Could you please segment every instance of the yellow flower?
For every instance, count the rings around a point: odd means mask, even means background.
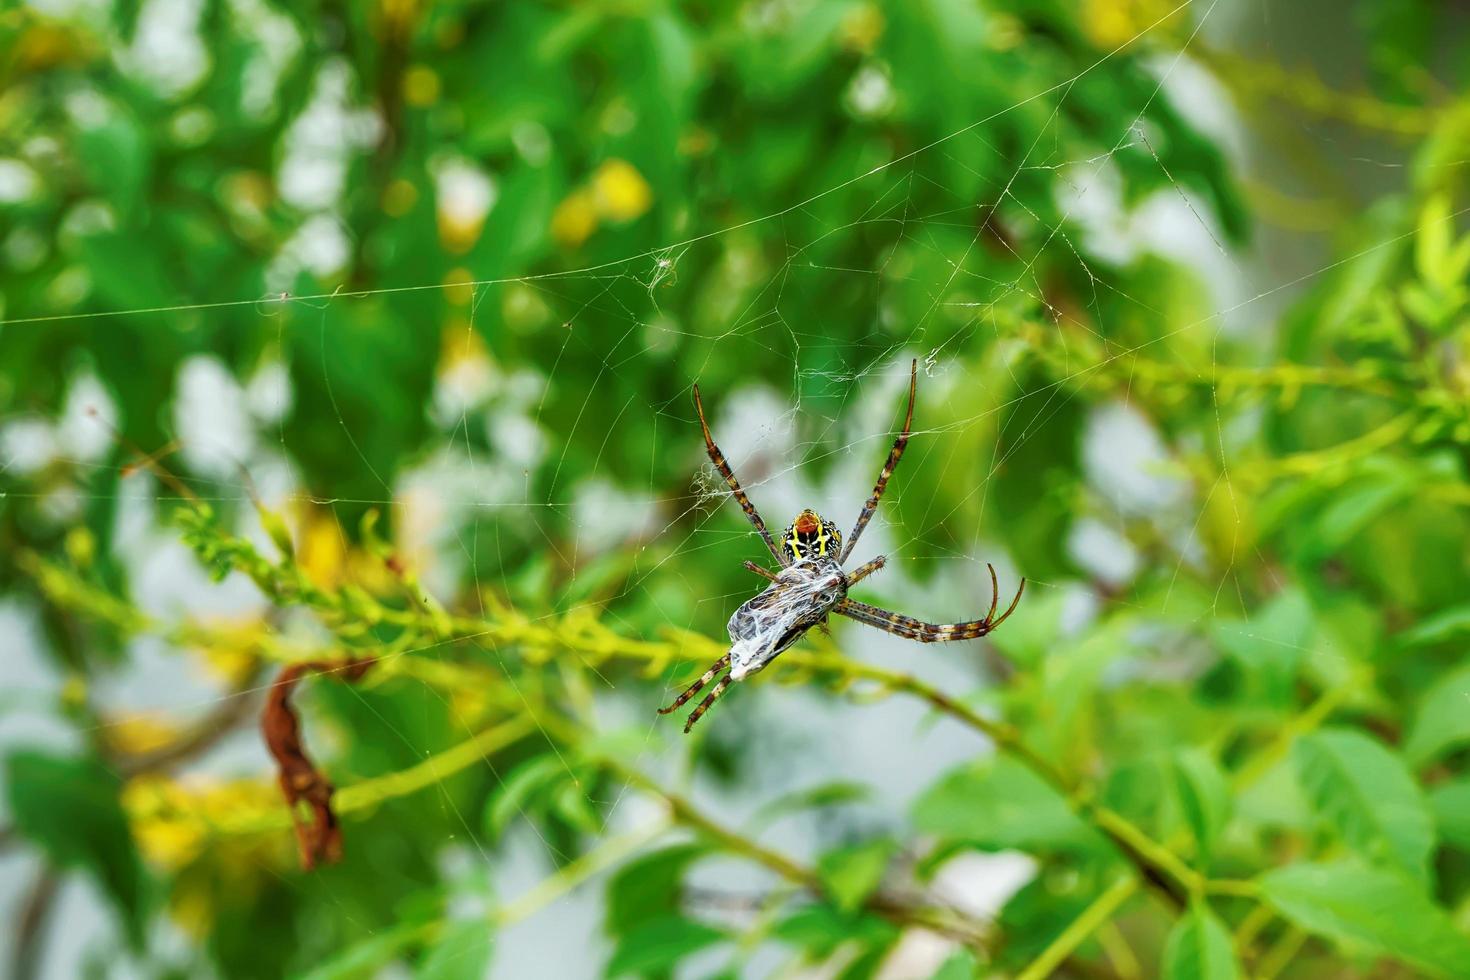
[[[440,95],[441,87],[439,76],[433,69],[423,65],[415,65],[405,70],[402,83],[405,102],[412,106],[422,107],[430,105],[437,101]]]
[[[839,40],[844,48],[866,54],[872,52],[886,27],[886,21],[880,9],[875,4],[865,3],[852,8],[843,18],[838,33]]]
[[[129,817],[134,836],[143,855],[152,864],[166,870],[176,870],[194,859],[202,848],[205,834],[203,825],[187,808],[187,795],[175,784],[161,776],[142,776],[128,782],[123,788],[121,802]]]
[[[241,618],[211,617],[208,624],[207,638],[201,637],[190,645],[214,675],[233,685],[242,683],[256,670],[260,657],[260,647],[269,640],[270,632],[264,619],[257,615],[251,615]]]
[[[96,541],[90,530],[84,526],[79,525],[68,531],[65,537],[64,543],[67,554],[73,565],[81,570],[90,567],[95,557],[96,549]]]
[[[125,755],[140,755],[153,752],[173,742],[178,736],[177,727],[156,717],[143,714],[134,714],[110,721],[104,730],[110,746]]]
[[[1116,0],[1087,0],[1082,11],[1082,23],[1085,32],[1095,46],[1106,49],[1115,47],[1135,35],[1129,3]]]
[[[417,0],[380,0],[379,9],[379,21],[381,37],[409,37],[419,16],[421,3]]]
[[[299,553],[300,565],[312,582],[324,589],[335,588],[341,581],[346,555],[345,535],[335,518],[316,507],[310,507],[304,516]]]
[[[1129,42],[1158,21],[1167,17],[1174,6],[1173,0],[1086,0],[1081,19],[1086,34],[1096,47],[1110,49]],[[1177,22],[1180,15],[1176,13],[1171,19]]]
[[[438,370],[442,375],[468,363],[477,365],[490,361],[490,352],[482,334],[470,327],[469,321],[460,318],[452,322],[441,331],[441,350]]]
[[[551,221],[551,234],[563,247],[574,248],[579,246],[594,232],[602,220],[621,222],[633,220],[646,212],[652,204],[652,190],[638,170],[626,161],[615,158],[604,162],[593,175],[589,187],[573,190],[556,208]]]
[[[194,860],[202,850],[204,839],[203,830],[195,820],[162,818],[141,820],[134,824],[133,831],[140,850],[150,865],[168,871],[177,870]]]
[[[597,227],[598,221],[596,202],[592,194],[583,188],[568,195],[558,206],[552,216],[550,229],[554,238],[564,247],[574,248],[582,244]]]
[[[615,221],[628,221],[643,215],[651,207],[652,197],[651,188],[638,170],[626,161],[614,158],[604,162],[598,169],[593,178],[592,185],[598,212],[604,218]]]

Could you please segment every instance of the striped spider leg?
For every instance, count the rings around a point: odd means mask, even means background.
[[[701,690],[722,670],[729,665],[731,655],[727,653],[712,664],[708,670],[669,705],[658,709],[658,714],[665,715],[676,711]],[[698,720],[728,687],[731,682],[730,674],[726,674],[692,712],[683,731],[687,734]]]
[[[848,588],[877,571],[886,565],[886,556],[878,556],[846,575]],[[742,564],[747,570],[771,582],[779,582],[779,577],[774,573],[748,560]]]
[[[834,612],[897,635],[923,642],[941,642],[981,637],[992,631],[1011,615],[1021,598],[1025,583],[1023,578],[1014,598],[1004,613],[996,617],[999,595],[998,582],[993,566],[987,564],[992,581],[992,605],[984,619],[954,624],[935,624],[927,623],[864,603],[845,598],[833,607]],[[917,359],[912,361],[908,404],[903,428],[894,442],[871,496],[865,504],[841,553],[840,561],[845,563],[862,532],[870,521],[885,491],[890,478],[905,450],[910,436],[916,395]],[[883,567],[885,559],[880,556],[855,570],[848,577],[849,587]]]
[[[834,606],[833,612],[896,635],[921,642],[945,642],[982,637],[993,631],[1014,612],[1024,591],[1025,581],[1023,577],[1017,592],[1004,613],[996,617],[999,595],[998,580],[993,565],[987,563],[993,590],[991,607],[983,619],[951,624],[932,624],[886,610],[879,607],[845,598]]]
[[[760,535],[769,551],[781,566],[788,564],[774,541],[763,519],[744,491],[724,455],[713,440],[703,409],[698,384],[693,385],[694,400],[708,455],[713,464],[724,479],[749,521]]]
[[[839,564],[845,564],[863,531],[876,511],[891,476],[906,448],[910,435],[915,404],[917,373],[917,358],[912,361],[908,404],[904,425],[893,445],[871,495],[865,504],[838,558]]]

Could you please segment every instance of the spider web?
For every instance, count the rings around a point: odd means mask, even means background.
[[[599,608],[614,627],[637,636],[651,606],[672,626],[719,635],[725,617],[764,584],[706,570],[709,561],[766,557],[702,451],[690,393],[700,380],[714,435],[773,534],[805,506],[833,519],[845,533],[869,491],[900,421],[909,360],[921,362],[918,401],[911,444],[849,567],[882,553],[890,563],[860,591],[886,608],[942,623],[981,616],[992,562],[1006,584],[1028,577],[1026,605],[1060,604],[1074,628],[1097,614],[1091,589],[1021,568],[997,539],[996,486],[1047,440],[1057,419],[1090,405],[1082,454],[1091,493],[1066,549],[1096,580],[1121,589],[1139,572],[1133,531],[1149,512],[1180,577],[1197,573],[1197,527],[1217,494],[1232,500],[1229,413],[1214,379],[1221,334],[1333,265],[1281,280],[1243,266],[1195,191],[1169,174],[1146,115],[1155,100],[1170,98],[1195,36],[1208,25],[1217,4],[1186,0],[1083,71],[778,211],[583,268],[523,277],[479,269],[467,282],[214,301],[86,315],[99,332],[114,314],[209,314],[249,304],[277,324],[283,356],[317,374],[371,494],[327,497],[305,491],[288,427],[292,385],[278,373],[239,385],[198,360],[196,388],[233,385],[254,410],[232,415],[240,431],[221,432],[219,414],[176,419],[177,439],[201,497],[240,507],[257,494],[267,506],[345,516],[372,505],[392,512],[402,549],[445,603],[483,602],[527,549],[542,549],[567,571],[568,591],[614,556],[628,558],[617,585],[573,604]],[[877,783],[891,804],[855,808],[838,834],[899,820],[901,804],[945,769],[974,755],[973,737],[896,700],[862,706],[805,688],[737,686],[701,725],[739,767],[738,789],[695,773],[691,794],[736,825],[773,797],[813,784],[815,774]],[[332,348],[332,316],[395,296],[422,305],[424,323],[442,322],[445,291],[464,291],[458,354],[440,368],[432,410],[436,431],[421,460],[394,475],[378,470],[365,447],[373,433],[340,406],[338,391],[352,364]],[[1215,395],[1220,478],[1213,486],[1190,486],[1152,421],[1131,404],[1132,376],[1109,398],[1079,398],[1088,382],[1157,349]],[[1157,60],[1157,84],[1118,131],[1094,133],[1103,149],[1071,158],[1061,147],[1062,117],[1086,76],[1181,13],[1196,25],[1179,50]],[[1197,268],[1228,298],[1141,341],[1117,321],[1168,315],[1124,287],[1108,252],[1156,252],[1168,243],[1126,223],[1141,210],[1166,223]],[[692,743],[650,710],[646,684],[606,668],[591,670],[601,728],[637,732],[637,766],[671,781],[687,768]],[[440,788],[435,802],[471,843],[452,850],[471,871],[497,869],[503,899],[529,888],[570,856],[523,819],[495,852],[478,843],[477,819]],[[976,689],[991,666],[979,645],[923,647],[845,623],[836,636],[847,655],[884,662],[961,692]],[[139,506],[162,492],[143,475],[122,483],[119,544],[153,556],[133,569],[135,595],[185,575],[187,559]],[[596,905],[583,894],[563,899],[554,934],[528,926],[502,937],[497,968],[513,976],[520,957],[544,967],[579,928],[597,944]],[[540,311],[537,344],[503,357],[486,341],[513,302]],[[607,800],[584,791],[608,834],[635,831],[655,815],[626,790]],[[763,841],[804,858],[830,843],[833,827],[783,820]],[[1166,189],[1131,207],[1118,199],[1118,160],[1153,166]],[[758,889],[765,878],[734,862],[700,867],[696,885],[736,893]],[[234,581],[212,591],[193,577],[190,613],[253,608]],[[386,740],[429,757],[403,718],[376,714],[354,740]],[[157,705],[170,715],[204,710],[228,699],[190,689]],[[1209,614],[1245,612],[1228,569],[1215,583]],[[1021,147],[997,146],[998,124],[1024,112],[1037,120]],[[933,179],[936,159],[976,178],[982,194],[959,193]],[[1026,364],[1028,326],[1055,353],[1053,378]],[[450,706],[445,694],[428,687],[405,699],[428,716]],[[516,687],[508,652],[479,643],[477,653]],[[159,671],[176,672],[174,651],[148,648],[137,653]],[[618,451],[628,426],[651,432],[641,454]],[[1032,179],[1041,174],[1061,219],[1046,218]],[[684,343],[705,354],[676,371],[669,352]],[[729,295],[700,295],[704,278],[743,285]],[[1020,271],[993,279],[995,252],[1014,258]],[[5,329],[38,329],[61,316],[8,320]],[[227,766],[260,755],[251,731]],[[997,182],[981,161],[1014,160]],[[313,739],[319,759],[331,759],[329,732]],[[349,549],[343,516],[324,524]],[[664,703],[683,686],[684,674],[666,678]],[[1196,361],[1172,339],[1198,338]],[[1081,289],[1056,288],[1045,277],[1063,274]],[[482,764],[499,781],[508,776],[488,754]],[[625,379],[664,375],[656,390]],[[272,624],[285,637],[303,626],[290,620]],[[793,753],[801,766],[769,765]]]

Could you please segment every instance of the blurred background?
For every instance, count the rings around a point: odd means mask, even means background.
[[[279,3],[271,0],[23,0],[0,13],[0,954],[10,976],[1330,977],[1470,976],[1470,426],[1468,10],[1456,3],[1233,0],[843,0]],[[705,456],[691,399],[698,380],[714,434],[773,530],[809,505],[849,529],[899,427],[910,360],[920,365],[913,441],[853,559],[890,558],[857,596],[938,623],[983,615],[995,565],[1004,602],[1027,579],[1017,613],[986,640],[927,647],[840,619],[728,694],[687,737],[663,706],[725,649],[725,620],[764,584],[740,565],[770,560]],[[275,677],[288,662],[312,662],[293,697],[307,754],[336,789],[343,856],[305,868],[259,722]]]

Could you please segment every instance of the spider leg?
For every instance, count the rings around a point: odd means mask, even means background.
[[[743,564],[746,569],[774,583],[779,581],[779,577],[775,574],[751,561],[746,560]]]
[[[688,734],[692,728],[715,701],[727,690],[731,683],[731,676],[727,673],[700,703],[689,716],[684,727],[684,733]]]
[[[844,599],[833,608],[834,612],[890,633],[921,642],[945,642],[982,637],[993,631],[1014,612],[1024,591],[1025,580],[1023,578],[1016,594],[1004,613],[996,618],[995,611],[998,606],[998,585],[993,566],[988,566],[992,577],[993,595],[991,608],[984,619],[950,624],[932,624],[851,599]]]
[[[886,563],[886,556],[878,556],[856,569],[848,575],[848,586],[850,587],[865,578],[884,567]]]
[[[713,439],[703,411],[698,385],[694,384],[693,391],[696,407],[709,458],[722,476],[745,513],[746,517],[762,538],[769,551],[783,567],[787,564],[760,515],[745,493],[724,455]]]
[[[658,710],[658,714],[668,714],[678,709],[703,688],[721,670],[728,666],[730,658],[728,653],[712,664],[704,674],[689,687],[671,704]]]
[[[1023,594],[1026,581],[1024,577],[1020,581],[1017,592],[1003,614],[997,619],[991,621],[991,630],[1005,621],[1016,609]],[[992,580],[993,590],[993,596],[998,595],[998,584],[994,568],[987,563]],[[992,614],[995,607],[994,598],[993,599]]]
[[[933,625],[865,603],[850,599],[844,599],[833,608],[833,612],[896,635],[921,642],[934,642],[939,638],[930,632]]]
[[[888,482],[906,447],[910,434],[916,393],[917,359],[912,362],[908,407],[903,429],[895,441],[870,497],[862,509],[854,527],[849,535],[839,558],[839,564],[845,563],[856,545],[858,539],[874,514]]]

